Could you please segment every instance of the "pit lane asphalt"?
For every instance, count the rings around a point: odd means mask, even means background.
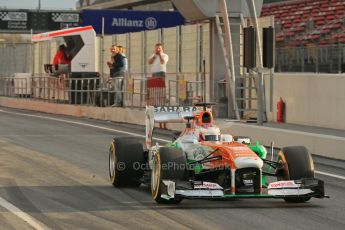
[[[80,122],[144,135],[144,128],[140,126],[113,123],[102,121],[44,114],[32,112],[8,109],[0,107],[0,196],[40,222],[52,229],[178,229],[343,229],[345,225],[345,180],[321,175],[316,176],[325,181],[326,192],[332,199],[312,199],[309,203],[299,204],[288,204],[278,199],[246,199],[230,201],[184,200],[180,205],[158,205],[153,201],[147,188],[143,186],[136,189],[115,189],[110,185],[108,177],[108,146],[113,137],[120,134],[106,130],[58,121],[20,115],[22,113]],[[316,170],[345,176],[345,162],[314,156]],[[0,218],[1,228],[8,229],[32,229],[32,227],[0,206]],[[155,135],[166,140],[171,139],[171,133],[167,131],[160,131]]]

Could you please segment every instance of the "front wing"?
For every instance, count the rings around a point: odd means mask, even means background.
[[[196,182],[191,183],[181,182],[177,182],[170,180],[163,180],[164,188],[161,197],[168,200],[177,197],[185,198],[190,199],[213,199],[236,198],[294,198],[309,197],[322,198],[326,197],[324,191],[324,183],[322,180],[311,178],[306,179],[283,181],[279,181],[270,183],[267,189],[260,194],[232,194],[226,191],[219,185],[215,183],[207,182]]]

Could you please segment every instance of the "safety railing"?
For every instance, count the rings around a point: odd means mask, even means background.
[[[202,100],[204,85],[203,81],[170,80],[163,78],[147,78],[138,76],[134,77],[130,76],[110,78],[102,83],[99,77],[85,78],[72,78],[67,75],[61,75],[58,77],[47,76],[19,77],[0,77],[0,96],[22,98],[45,101],[55,103],[82,105],[104,107],[114,106],[135,107],[143,107],[147,105],[191,105]]]
[[[300,47],[289,47],[277,48],[276,51],[275,72],[303,72],[326,73],[345,73],[345,44],[323,45],[315,45],[311,44],[311,45]]]
[[[195,103],[203,101],[204,93],[203,95],[204,86],[204,82],[202,81],[197,81],[175,80],[169,80],[169,88],[168,86],[169,92],[168,90],[169,105],[191,105]]]

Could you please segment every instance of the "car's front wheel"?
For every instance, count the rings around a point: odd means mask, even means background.
[[[165,187],[162,180],[182,181],[186,180],[187,172],[186,168],[187,164],[186,157],[181,150],[167,147],[161,147],[158,151],[154,156],[151,172],[151,190],[152,196],[155,201],[160,204],[176,204],[181,202],[181,198],[175,198],[167,200],[160,196],[167,191],[164,191]]]
[[[278,180],[298,180],[304,178],[314,178],[314,164],[311,156],[307,149],[303,146],[293,146],[291,147],[285,147],[280,150],[278,157],[278,161],[282,166],[282,168],[278,169],[277,174]],[[292,197],[283,199],[287,202],[300,203],[310,200],[310,197]]]

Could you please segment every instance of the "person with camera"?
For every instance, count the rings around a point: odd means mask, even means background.
[[[169,56],[163,52],[163,46],[161,43],[157,43],[155,46],[155,51],[151,56],[148,61],[148,64],[151,65],[152,77],[165,77],[166,75],[166,69],[167,63],[169,59]]]

